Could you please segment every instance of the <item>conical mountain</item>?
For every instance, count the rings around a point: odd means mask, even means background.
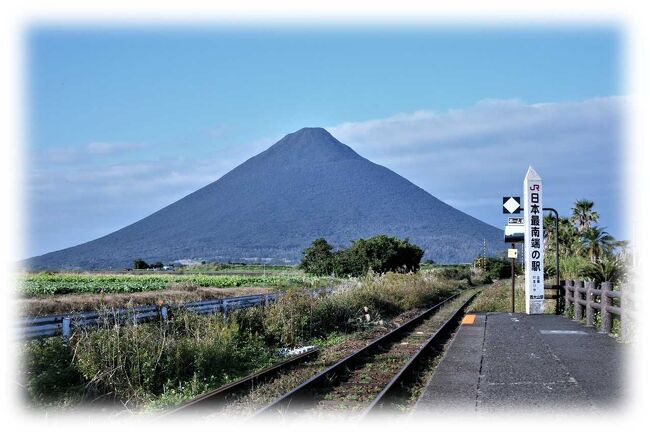
[[[425,258],[441,263],[469,262],[482,251],[485,238],[490,252],[501,251],[503,247],[502,231],[451,207],[397,174],[364,158],[321,128],[305,128],[286,136],[271,147],[243,163],[219,179],[145,218],[108,235],[80,245],[29,259],[28,266],[35,269],[100,269],[129,267],[135,258],[166,263],[179,260],[266,261],[277,263],[294,263],[300,260],[302,250],[316,238],[323,237],[336,247],[347,247],[351,240],[382,234],[409,238],[425,250]]]

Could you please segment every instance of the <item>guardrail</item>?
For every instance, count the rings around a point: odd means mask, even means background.
[[[600,331],[604,333],[612,332],[613,316],[617,316],[619,320],[623,320],[624,312],[622,303],[623,291],[614,291],[611,282],[602,282],[597,289],[593,281],[586,282],[579,280],[567,280],[561,284],[565,292],[565,302],[566,306],[573,305],[573,319],[577,321],[579,320],[586,319],[586,326],[594,326],[595,320],[595,312],[600,311]]]
[[[53,315],[29,317],[19,320],[15,327],[20,338],[25,339],[41,338],[61,335],[68,339],[74,329],[98,326],[105,324],[136,324],[154,320],[167,320],[171,318],[175,310],[185,310],[200,314],[228,313],[233,310],[265,304],[276,300],[281,294],[262,294],[191,302],[174,305],[152,305],[128,308],[119,308],[102,311],[74,312]],[[317,289],[311,293],[315,295],[322,292]],[[331,293],[334,289],[328,288],[324,292]]]

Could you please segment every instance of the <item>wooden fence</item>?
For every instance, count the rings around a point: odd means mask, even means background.
[[[612,332],[613,316],[618,317],[621,321],[624,311],[621,302],[623,295],[623,291],[614,291],[611,282],[605,282],[601,283],[598,289],[593,282],[586,282],[578,280],[569,280],[567,281],[562,281],[561,285],[564,291],[565,307],[573,306],[573,320],[579,320],[586,319],[586,326],[595,326],[594,320],[596,311],[600,311],[600,331],[604,333]]]

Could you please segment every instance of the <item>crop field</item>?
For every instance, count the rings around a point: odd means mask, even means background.
[[[253,264],[225,263],[207,263],[203,264],[195,264],[179,268],[174,272],[185,274],[262,274],[303,275],[303,272],[294,266],[273,265]]]
[[[329,279],[313,277],[297,274],[290,274],[286,275],[275,273],[268,275],[232,275],[168,274],[150,275],[142,274],[85,274],[63,273],[40,273],[38,274],[27,274],[19,277],[19,292],[22,296],[29,297],[44,295],[53,295],[83,293],[129,293],[167,289],[176,284],[187,285],[198,287],[221,287],[225,288],[251,286],[271,286],[275,287],[290,286],[320,287],[326,285]]]

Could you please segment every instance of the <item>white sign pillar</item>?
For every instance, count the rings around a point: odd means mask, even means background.
[[[542,189],[542,181],[540,175],[530,166],[524,180],[524,228],[525,290],[526,314],[544,314],[544,251]]]

